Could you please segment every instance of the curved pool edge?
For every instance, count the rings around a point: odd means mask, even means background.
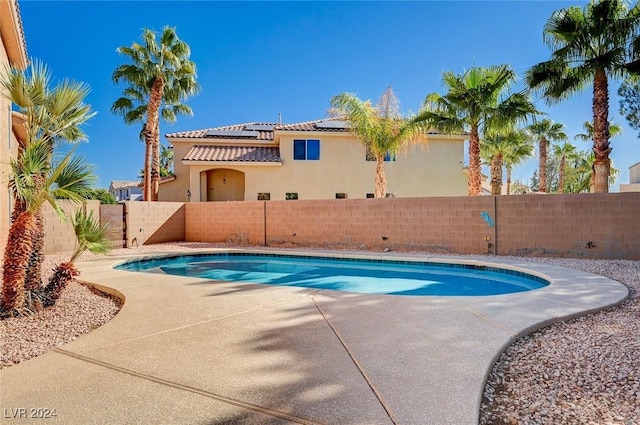
[[[142,273],[156,273],[226,282],[302,287],[318,290],[332,290],[363,294],[376,294],[394,296],[451,296],[455,297],[476,296],[494,296],[538,290],[551,284],[548,276],[525,268],[473,260],[452,261],[435,258],[396,256],[389,255],[380,257],[329,252],[323,252],[321,256],[314,252],[300,252],[245,250],[237,250],[148,256],[121,261],[113,266],[115,270]],[[278,260],[283,261],[268,267],[268,271],[241,268],[237,269],[232,265],[245,262],[270,264]],[[295,275],[305,266],[318,267],[319,274],[282,280],[282,275]],[[201,264],[210,262],[221,263],[222,273],[205,273]],[[320,272],[325,268],[338,267],[337,274]],[[382,266],[383,279],[372,270]],[[346,284],[335,285],[331,277],[340,275],[338,281]],[[393,279],[406,280],[417,283],[407,285]],[[439,276],[456,276],[457,283],[452,278],[440,280]],[[375,282],[372,286],[363,283],[368,277]],[[205,269],[215,270],[217,266],[206,266]],[[358,277],[356,281],[349,281],[352,276]],[[191,274],[192,266],[198,271]],[[425,282],[420,286],[415,286],[418,282]],[[368,272],[369,267],[375,268]],[[431,286],[436,281],[437,286]]]
[[[112,320],[94,331],[63,347],[64,351],[146,375],[180,374],[189,375],[191,369],[201,367],[202,358],[186,355],[183,363],[165,363],[161,357],[137,359],[135,348],[138,341],[153,341],[160,336],[184,341],[189,330],[196,326],[217,326],[218,320],[206,306],[217,300],[218,309],[244,296],[247,308],[273,309],[277,314],[284,314],[288,306],[315,297],[348,345],[350,351],[367,372],[389,408],[405,423],[441,423],[476,424],[486,380],[499,355],[517,339],[543,327],[611,307],[624,302],[628,295],[626,286],[601,276],[544,264],[497,257],[463,257],[446,255],[267,249],[242,249],[234,251],[333,256],[354,256],[358,258],[447,261],[515,268],[550,279],[551,285],[532,291],[493,296],[392,298],[384,295],[354,294],[334,296],[334,291],[284,287],[274,287],[253,291],[243,289],[241,284],[225,285],[237,291],[208,299],[212,288],[200,279],[160,275],[132,279],[132,272],[111,269],[114,265],[135,258],[180,255],[176,252],[110,257],[78,264],[84,280],[121,293],[127,299],[122,309]],[[309,409],[290,407],[294,413],[314,412],[317,422],[327,421],[334,412],[322,410],[317,401]],[[30,376],[40,376],[38,367],[43,367],[44,360],[14,366]],[[40,406],[47,400],[35,384],[36,389],[26,402]],[[53,383],[59,392],[77,394],[77,390],[63,380]],[[426,329],[408,329],[402,324],[421,316]],[[404,375],[410,375],[416,382],[410,390],[397,384]],[[388,367],[397,357],[399,346],[403,353],[403,370]],[[193,387],[206,388],[212,377],[203,376],[202,380],[189,383]],[[188,255],[230,250],[218,248],[189,250]],[[74,411],[74,405],[57,400],[58,409]],[[278,336],[285,348],[294,336],[284,334]],[[358,423],[359,417],[346,415],[344,423]],[[102,403],[105,415],[113,413],[114,406]],[[74,403],[82,404],[87,392],[76,395]],[[374,333],[381,336],[381,344],[377,347],[371,337]],[[424,368],[425,350],[430,350],[427,359],[431,367]],[[249,387],[254,377],[242,375]],[[71,373],[86,373],[72,365]],[[327,347],[336,343],[331,339],[326,339]],[[380,319],[371,327],[371,317]],[[424,350],[413,353],[416,344]],[[391,335],[394,342],[386,341],[385,335]],[[261,353],[252,353],[259,362]],[[14,400],[9,390],[7,402]],[[325,349],[319,345],[317,356]],[[430,341],[438,341],[436,350]],[[162,351],[164,345],[151,348]],[[313,384],[313,375],[307,380]]]

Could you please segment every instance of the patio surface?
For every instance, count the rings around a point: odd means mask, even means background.
[[[193,278],[112,270],[113,264],[133,256],[118,256],[79,264],[82,280],[114,289],[126,298],[122,311],[104,326],[46,354],[0,371],[1,423],[128,424],[393,424],[476,424],[486,376],[502,350],[515,339],[542,326],[618,304],[628,296],[626,286],[603,277],[574,270],[497,257],[481,261],[513,268],[519,266],[553,281],[548,287],[524,293],[478,297],[412,297],[358,294],[303,288],[219,282]],[[473,257],[355,253],[339,251],[331,254],[378,258],[384,257],[474,263]],[[55,419],[11,418],[16,409],[56,409]],[[221,251],[185,249],[185,253]]]

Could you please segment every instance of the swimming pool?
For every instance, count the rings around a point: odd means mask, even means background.
[[[484,265],[443,263],[334,257],[325,257],[233,252],[210,254],[164,257],[131,261],[115,266],[120,270],[188,276],[223,281],[302,287],[362,293],[415,296],[472,296],[495,295],[533,290],[549,285],[548,280],[522,272]]]

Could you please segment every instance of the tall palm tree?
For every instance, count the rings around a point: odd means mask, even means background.
[[[196,81],[196,66],[190,59],[190,48],[185,42],[179,39],[174,28],[165,27],[158,40],[155,31],[144,29],[142,36],[143,44],[134,43],[129,47],[120,47],[116,50],[131,62],[117,67],[112,76],[114,83],[124,82],[129,85],[124,91],[123,96],[114,103],[111,110],[124,117],[125,125],[144,121],[145,158],[144,199],[157,201],[160,177],[159,124],[161,116],[165,121],[174,122],[178,114],[191,114],[191,109],[181,103],[200,89]]]
[[[558,193],[565,193],[566,162],[569,161],[574,160],[578,158],[578,153],[575,146],[567,142],[566,142],[561,145],[557,145],[557,144],[553,146],[553,155],[557,158],[559,158],[559,174]]]
[[[593,102],[592,106],[594,127],[593,148],[596,192],[608,192],[609,156],[611,149],[609,141],[610,133],[608,125],[609,101],[608,79],[621,77],[625,71],[624,66],[628,59],[628,52],[633,39],[637,36],[640,25],[640,6],[636,5],[629,9],[624,0],[602,0],[590,2],[582,8],[575,6],[557,10],[551,15],[544,28],[544,41],[552,50],[551,59],[537,64],[527,71],[526,80],[531,88],[540,90],[548,103],[553,103],[567,98],[583,89],[587,84],[592,83],[593,89]]]
[[[528,129],[531,134],[539,143],[539,192],[547,192],[547,163],[549,143],[553,141],[564,141],[569,139],[564,131],[564,125],[548,119],[544,119],[528,126]]]
[[[499,195],[502,193],[503,179],[503,168],[507,162],[511,163],[519,152],[514,151],[526,151],[526,154],[530,154],[531,150],[528,136],[524,130],[511,130],[510,131],[496,135],[481,142],[481,158],[490,166],[491,182],[491,195]],[[510,184],[511,176],[510,177],[511,166],[506,166],[509,173],[507,183]]]
[[[525,137],[524,139],[520,139],[509,145],[503,155],[503,158],[506,171],[506,193],[507,195],[511,194],[512,175],[512,171],[514,167],[520,164],[532,155],[533,151],[533,146],[529,137]]]
[[[414,121],[448,134],[469,132],[469,172],[468,195],[481,195],[481,169],[480,140],[491,136],[506,126],[525,121],[538,113],[526,91],[511,93],[511,87],[515,82],[515,73],[506,65],[487,67],[474,67],[460,75],[449,72],[443,73],[443,81],[448,91],[444,96],[434,92],[428,95],[423,106]]]
[[[383,93],[375,106],[369,100],[363,101],[351,93],[343,93],[333,97],[330,101],[331,107],[330,111],[331,115],[342,118],[348,122],[350,131],[360,140],[373,155],[376,161],[376,166],[374,190],[374,197],[380,198],[385,196],[387,183],[384,168],[385,155],[394,156],[409,143],[424,140],[425,136],[421,125],[416,124],[401,115],[399,111],[399,103],[390,85]]]
[[[42,140],[36,140],[26,146],[21,154],[11,162],[12,172],[10,188],[24,209],[11,224],[3,260],[3,309],[8,314],[21,314],[25,309],[32,310],[38,306],[37,296],[42,287],[31,288],[27,281],[30,260],[34,247],[38,243],[39,233],[37,215],[45,201],[50,203],[61,218],[66,218],[56,199],[62,198],[77,202],[82,202],[86,191],[95,181],[93,170],[79,157],[73,157],[75,148],[71,149],[61,160],[50,165],[51,159],[48,143]]]
[[[53,86],[51,74],[47,66],[37,60],[33,60],[27,70],[11,67],[6,68],[0,77],[0,92],[2,96],[11,101],[25,118],[25,128],[26,138],[19,147],[18,156],[20,156],[24,147],[36,142],[43,142],[49,154],[42,169],[43,173],[50,165],[55,147],[60,141],[75,142],[86,140],[86,135],[82,130],[82,125],[95,115],[84,101],[90,90],[86,84],[69,80],[65,80]],[[35,213],[35,228],[26,280],[27,290],[36,291],[41,285],[41,265],[43,260],[44,238],[44,220],[41,213],[38,209]],[[12,222],[25,210],[26,205],[17,197],[12,214]],[[46,176],[42,175],[32,177],[44,181]]]

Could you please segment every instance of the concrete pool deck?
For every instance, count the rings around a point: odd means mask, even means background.
[[[304,288],[219,282],[193,278],[113,270],[114,263],[141,255],[107,257],[79,264],[82,280],[113,289],[127,298],[120,313],[104,326],[46,354],[0,371],[1,423],[19,423],[27,420],[9,417],[20,408],[56,409],[56,423],[252,424],[476,424],[486,376],[497,357],[513,340],[542,326],[618,304],[628,295],[626,286],[603,277],[579,271],[506,258],[481,258],[419,254],[331,252],[321,251],[318,255],[332,255],[495,264],[507,268],[525,268],[531,273],[548,277],[553,284],[530,292],[484,297],[413,297],[357,294]],[[250,251],[296,254],[290,250],[260,249]],[[185,249],[182,253],[214,252],[221,249]]]

